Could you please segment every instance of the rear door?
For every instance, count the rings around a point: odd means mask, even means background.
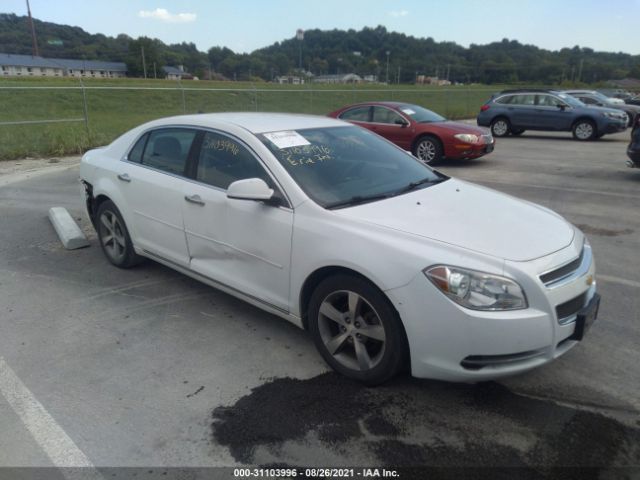
[[[183,226],[182,215],[183,194],[187,161],[197,134],[196,129],[177,127],[173,128],[160,128],[147,133],[138,141],[121,165],[121,170],[117,176],[126,205],[134,221],[129,226],[136,246],[181,266],[189,266],[189,255]]]
[[[535,128],[537,124],[535,118],[535,94],[518,94],[512,96],[509,102],[506,106],[510,122],[512,127],[526,129]]]
[[[548,130],[569,130],[572,122],[572,116],[571,107],[559,98],[550,94],[538,94],[536,97],[535,119],[536,125],[539,129]]]

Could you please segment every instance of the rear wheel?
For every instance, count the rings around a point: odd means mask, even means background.
[[[591,120],[583,119],[575,123],[573,127],[573,137],[578,140],[582,141],[586,141],[591,140],[597,137],[597,133],[595,125]]]
[[[437,138],[430,136],[426,136],[419,139],[414,146],[413,153],[418,159],[429,165],[437,163],[443,159],[443,148],[441,143]]]
[[[108,260],[114,265],[120,268],[129,268],[139,263],[143,259],[136,254],[128,231],[124,221],[118,209],[111,200],[101,203],[96,214],[97,224],[97,232],[101,247]]]
[[[394,376],[404,364],[407,351],[404,332],[399,316],[382,292],[365,280],[359,277],[341,274],[327,278],[317,287],[311,298],[308,311],[309,327],[318,350],[328,364],[336,371],[346,376],[370,385],[380,384]]]
[[[508,135],[511,131],[510,123],[506,118],[502,117],[498,117],[492,121],[491,126],[491,131],[494,137],[503,137]]]

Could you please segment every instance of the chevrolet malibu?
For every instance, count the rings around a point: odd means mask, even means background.
[[[107,147],[89,151],[83,157],[80,170],[89,213],[107,260],[119,268],[133,267],[145,256],[281,317],[309,331],[323,359],[338,372],[368,384],[382,383],[407,366],[415,377],[474,382],[522,372],[552,361],[576,345],[596,318],[599,304],[591,248],[584,235],[560,216],[543,207],[439,173],[395,145],[365,129],[331,118],[284,114],[226,113],[174,117],[153,121],[127,132]]]

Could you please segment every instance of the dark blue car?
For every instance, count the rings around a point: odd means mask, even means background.
[[[576,140],[592,140],[607,134],[624,131],[627,127],[628,118],[625,112],[609,108],[588,106],[571,96],[554,90],[506,90],[494,96],[482,106],[476,122],[481,126],[490,127],[494,137],[503,137],[510,134],[518,135],[527,130],[550,131],[571,131]]]

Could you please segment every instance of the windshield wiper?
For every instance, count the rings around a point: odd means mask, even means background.
[[[387,198],[391,195],[386,193],[384,194],[376,194],[367,196],[357,195],[345,200],[338,201],[331,203],[326,204],[325,207],[327,209],[332,209],[347,206],[352,206],[360,204]]]
[[[448,178],[426,178],[413,182],[411,182],[406,186],[402,188],[395,192],[393,196],[402,194],[414,190],[420,186],[426,184],[431,184],[431,185],[439,183],[447,179]]]

